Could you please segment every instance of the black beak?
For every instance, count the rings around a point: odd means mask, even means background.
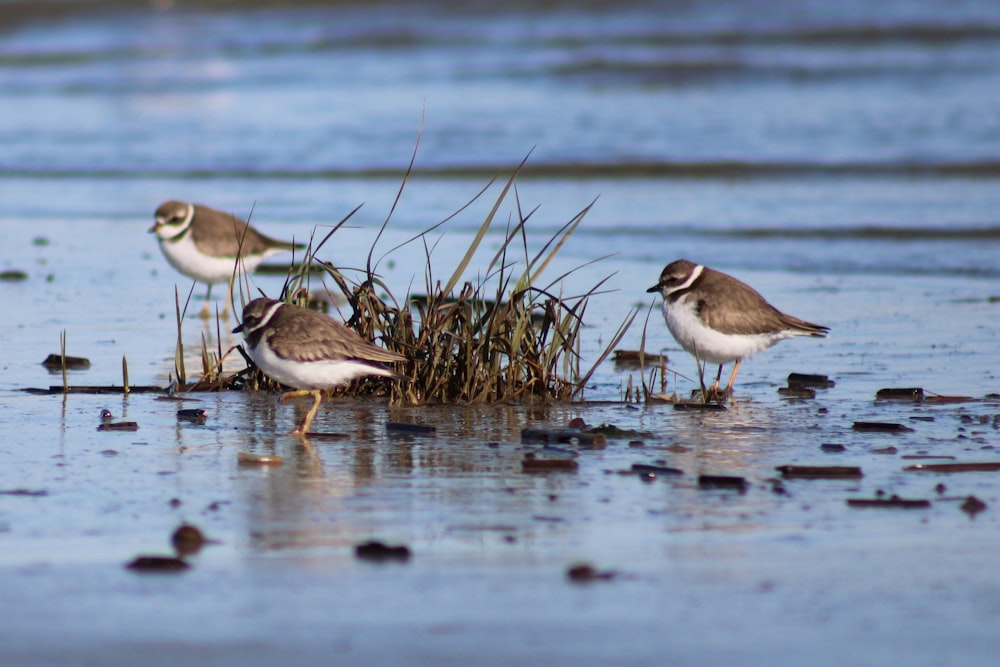
[[[239,333],[243,331],[243,325],[241,324],[232,330],[232,333]]]
[[[660,285],[658,284],[646,290],[647,294],[648,293],[658,292],[660,289]]]

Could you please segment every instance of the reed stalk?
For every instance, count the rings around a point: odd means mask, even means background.
[[[67,373],[66,348],[66,331],[64,328],[60,334],[60,356],[61,372],[64,394],[68,393],[69,389]]]

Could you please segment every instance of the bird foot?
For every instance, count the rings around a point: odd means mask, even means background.
[[[712,402],[716,403],[718,405],[722,405],[732,398],[732,390],[728,388],[721,388],[718,386],[712,386],[705,391],[704,396],[704,401],[706,404]]]
[[[280,398],[280,402],[284,403],[291,399],[296,398],[313,395],[312,392],[307,390],[293,390],[283,393]],[[300,422],[300,427],[302,424]]]

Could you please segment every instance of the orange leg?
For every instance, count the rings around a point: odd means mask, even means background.
[[[322,400],[322,394],[320,390],[298,390],[288,392],[282,395],[281,399],[283,403],[290,398],[312,395],[315,398],[313,404],[303,419],[291,433],[294,435],[304,435],[308,434],[310,425],[317,413]]]
[[[727,386],[724,391],[720,389],[721,378],[723,369],[723,365],[719,365],[716,379],[713,385],[707,390],[705,401],[712,400],[719,404],[725,402],[731,395],[735,379],[742,360],[736,360],[734,367]]]
[[[202,319],[208,319],[210,316],[210,298],[212,285],[213,284],[209,283],[205,299],[205,302],[203,307],[199,314]]]
[[[740,367],[742,359],[737,359],[736,361],[725,392],[727,396],[731,395],[737,373]],[[720,374],[721,372],[721,366],[720,368]]]

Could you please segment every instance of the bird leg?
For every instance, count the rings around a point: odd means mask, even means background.
[[[284,393],[280,399],[284,402],[291,398],[299,397],[311,395],[315,398],[313,404],[303,419],[291,433],[294,435],[305,435],[309,432],[309,428],[318,411],[322,398],[321,390],[295,390]]]
[[[720,392],[720,385],[723,368],[721,363],[718,368],[716,379],[712,386],[708,388],[705,400],[706,404],[709,400],[713,400],[718,404],[723,403],[727,394]]]
[[[736,359],[727,387],[724,390],[720,388],[721,377],[723,369],[723,365],[719,365],[716,381],[707,391],[707,396],[706,401],[713,400],[720,405],[730,398],[736,377],[741,364],[742,359]]]
[[[212,284],[209,282],[204,305],[199,315],[203,319],[208,319],[210,316],[210,307],[209,307]]]
[[[736,376],[741,364],[742,359],[737,359],[735,362],[734,367],[725,391],[727,395],[731,394],[734,384]]]

